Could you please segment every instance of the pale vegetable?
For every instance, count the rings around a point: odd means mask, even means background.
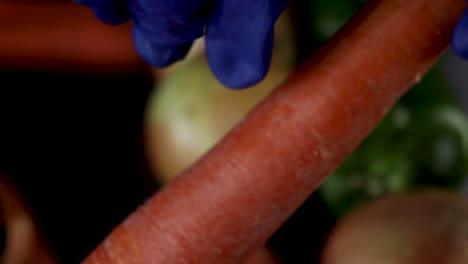
[[[167,183],[183,170],[192,164],[213,146],[229,131],[244,118],[249,111],[278,85],[285,80],[293,69],[294,55],[293,39],[288,15],[284,14],[277,23],[274,54],[269,72],[264,80],[253,87],[241,90],[233,90],[224,86],[213,76],[201,47],[203,41],[197,42],[186,61],[179,63],[160,73],[162,80],[155,88],[154,92],[149,100],[146,115],[145,130],[146,148],[151,167],[159,183]]]

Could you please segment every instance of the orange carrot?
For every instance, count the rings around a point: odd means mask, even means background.
[[[48,264],[57,263],[55,257],[48,246],[29,211],[26,202],[9,177],[0,174],[0,206],[2,211],[4,224],[6,232],[6,246],[0,257],[0,263],[7,264],[27,263],[44,264]]]
[[[102,263],[241,263],[262,245],[340,163],[355,150],[401,96],[421,78],[447,46],[454,26],[466,5],[464,0],[371,0],[336,36],[282,85],[275,90],[211,151],[174,181],[150,199],[118,226],[88,258],[84,260],[85,264]]]
[[[267,247],[263,247],[258,250],[251,256],[248,259],[244,264],[280,264],[279,260],[273,255]]]
[[[0,1],[0,67],[8,69],[33,69],[77,72],[102,71],[106,72],[127,71],[136,68],[141,69],[143,64],[134,49],[129,24],[113,27],[101,23],[88,8],[75,4],[71,0],[55,1],[23,1]]]

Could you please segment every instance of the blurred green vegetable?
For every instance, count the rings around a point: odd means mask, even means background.
[[[324,42],[329,38],[351,18],[354,14],[360,5],[356,1],[348,0],[315,0],[310,3],[311,7],[311,19],[310,21],[311,33],[315,35],[316,39],[320,42]]]

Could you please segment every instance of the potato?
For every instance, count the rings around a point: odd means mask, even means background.
[[[398,195],[388,196],[381,198],[354,209],[341,220],[331,234],[325,246],[322,263],[327,264],[437,264],[457,264],[468,263],[468,201],[463,196],[446,191],[435,189],[424,189]]]

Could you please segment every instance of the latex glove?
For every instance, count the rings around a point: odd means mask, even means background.
[[[287,5],[287,0],[73,0],[76,2],[90,7],[101,21],[114,25],[122,24],[128,20],[132,20],[132,30],[135,47],[140,56],[149,64],[156,67],[164,67],[183,59],[188,52],[194,40],[205,35],[207,57],[212,71],[217,78],[225,85],[232,88],[244,88],[257,83],[263,79],[268,71],[272,54],[274,24]]]
[[[459,20],[457,25],[455,28],[452,39],[452,48],[454,52],[458,55],[463,58],[468,59],[468,11],[467,9]]]

